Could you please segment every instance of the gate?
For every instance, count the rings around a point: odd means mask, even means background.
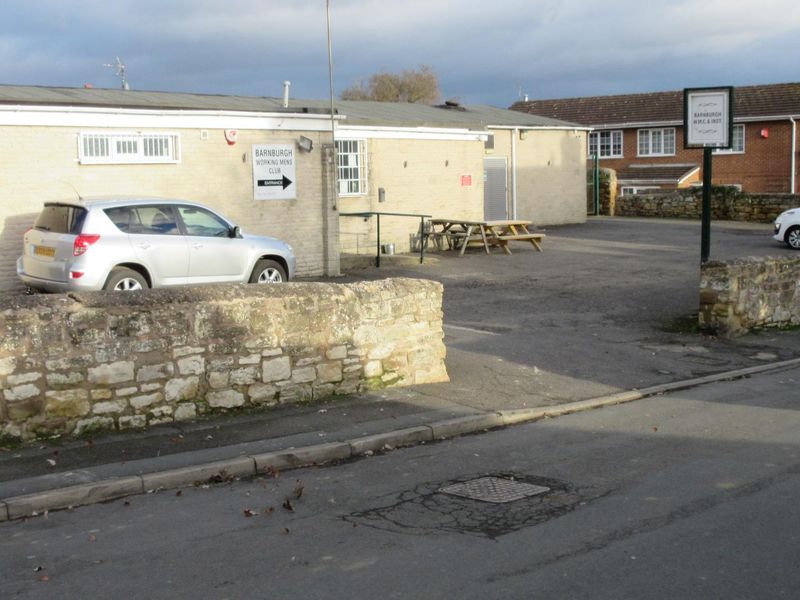
[[[587,161],[586,181],[587,183],[587,215],[599,215],[599,208],[600,204],[599,200],[600,196],[599,169],[599,158],[596,154],[589,157]]]

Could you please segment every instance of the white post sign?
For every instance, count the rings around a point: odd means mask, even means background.
[[[292,199],[296,198],[295,148],[293,144],[254,144],[252,154],[254,194],[254,200]]]
[[[686,89],[684,93],[684,108],[685,148],[730,148],[732,141],[732,133],[733,117],[732,106],[733,90],[729,86],[720,88],[704,88]]]

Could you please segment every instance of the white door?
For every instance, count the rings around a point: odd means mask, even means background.
[[[507,172],[506,159],[502,157],[493,157],[489,158],[484,158],[484,220],[504,220],[509,218],[508,212],[507,193]]]

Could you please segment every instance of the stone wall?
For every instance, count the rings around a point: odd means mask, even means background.
[[[733,262],[709,262],[701,266],[700,301],[699,321],[701,328],[731,337],[743,334],[753,329],[767,327],[795,326],[800,325],[800,257],[743,258]]]
[[[53,434],[84,434],[98,430],[139,428],[241,407],[266,407],[278,404],[311,401],[334,394],[347,394],[380,387],[447,381],[442,328],[442,286],[437,283],[409,278],[350,284],[303,283],[268,286],[217,286],[118,293],[20,296],[14,305],[0,313],[0,437],[24,439]]]
[[[618,196],[618,182],[616,172],[612,169],[600,168],[600,215],[615,216],[617,213],[616,205]]]
[[[752,194],[736,192],[735,188],[715,187],[712,191],[711,206],[713,219],[769,223],[773,221],[783,211],[800,205],[800,195],[784,194]],[[702,189],[686,189],[671,193],[643,194],[619,197],[616,201],[616,215],[623,216],[670,218],[686,218],[699,219],[702,211]]]

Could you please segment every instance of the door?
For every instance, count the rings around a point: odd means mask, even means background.
[[[507,172],[506,159],[502,157],[493,157],[489,158],[484,158],[484,220],[504,220],[509,218],[508,212],[507,193]]]
[[[212,212],[199,207],[178,205],[177,209],[185,228],[189,249],[189,276],[192,281],[200,283],[209,283],[229,281],[240,281],[246,279],[244,271],[248,265],[249,253],[249,243],[243,239],[230,237],[231,225]]]
[[[172,205],[148,205],[146,206],[131,206],[131,218],[128,228],[131,244],[138,259],[146,265],[152,276],[154,286],[176,285],[186,283],[189,264],[189,252],[186,237],[180,233]]]

